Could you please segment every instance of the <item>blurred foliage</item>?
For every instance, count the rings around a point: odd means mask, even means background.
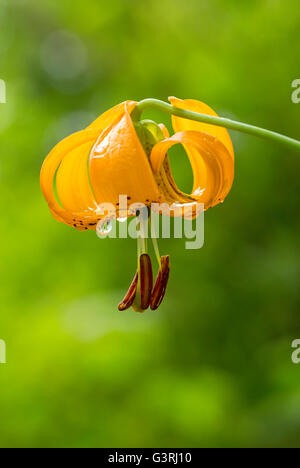
[[[287,447],[300,445],[300,367],[291,363],[291,341],[300,337],[299,246],[300,156],[280,146],[238,134],[232,134],[236,152],[236,177],[234,187],[225,204],[206,213],[206,244],[200,251],[185,251],[184,240],[163,240],[162,251],[171,254],[172,274],[167,298],[159,311],[142,315],[129,311],[120,314],[115,307],[131,280],[135,266],[135,240],[99,240],[93,232],[81,233],[53,220],[39,189],[39,169],[46,154],[59,139],[81,128],[106,109],[126,99],[165,98],[169,95],[204,100],[221,114],[298,137],[300,106],[291,103],[291,81],[299,76],[299,3],[295,0],[253,0],[247,3],[235,0],[97,0],[73,1],[0,0],[0,78],[7,82],[7,105],[0,104],[1,158],[0,162],[1,210],[1,308],[0,337],[7,342],[7,365],[0,365],[0,447]],[[185,157],[175,151],[171,159],[180,186],[190,186],[191,172]],[[168,123],[168,116],[148,111],[148,117]]]

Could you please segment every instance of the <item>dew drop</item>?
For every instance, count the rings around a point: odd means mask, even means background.
[[[104,222],[103,220],[98,223],[96,230],[99,237],[105,237],[109,235],[109,234],[112,230],[113,225],[111,220],[105,221]]]

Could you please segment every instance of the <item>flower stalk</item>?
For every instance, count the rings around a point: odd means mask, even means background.
[[[262,128],[226,118],[202,114],[179,108],[160,100],[154,99],[146,99],[139,102],[132,113],[132,118],[135,120],[139,120],[144,111],[149,108],[155,108],[172,115],[186,119],[197,121],[218,126],[225,127],[228,129],[238,131],[246,134],[253,135],[258,137],[275,141],[296,150],[300,151],[300,141],[272,131]]]

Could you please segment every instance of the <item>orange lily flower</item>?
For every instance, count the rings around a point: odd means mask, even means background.
[[[234,175],[234,154],[231,139],[225,128],[172,116],[172,123],[175,133],[171,138],[163,125],[148,121],[135,122],[131,117],[137,103],[133,101],[126,101],[105,112],[87,128],[66,138],[53,149],[44,161],[41,172],[41,187],[52,214],[56,219],[79,230],[96,229],[97,224],[113,217],[122,218],[131,216],[136,213],[120,207],[119,196],[125,194],[132,204],[150,207],[152,203],[165,203],[170,206],[177,204],[184,205],[203,204],[205,210],[223,201],[231,189]],[[136,310],[143,311],[150,307],[155,310],[160,304],[165,293],[170,267],[169,256],[161,257],[157,279],[153,289],[151,257],[145,252],[140,253],[138,271],[119,309],[124,310],[131,306]],[[176,144],[183,144],[191,163],[194,179],[192,194],[183,193],[177,186],[173,178],[167,155],[168,148]],[[179,108],[216,116],[215,112],[205,104],[195,100],[182,100],[175,98],[170,98],[171,105]],[[99,211],[100,205],[109,203],[115,210]],[[190,216],[194,217],[198,214],[193,207]]]

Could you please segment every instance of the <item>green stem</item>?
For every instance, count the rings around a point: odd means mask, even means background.
[[[233,130],[263,138],[273,140],[300,151],[300,141],[294,139],[269,130],[225,118],[207,115],[177,108],[165,102],[155,99],[145,99],[138,103],[132,114],[132,118],[138,120],[144,110],[150,107],[156,108],[160,110],[179,117],[206,123],[227,128]]]
[[[161,268],[161,258],[160,254],[157,240],[156,235],[154,224],[151,223],[151,219],[150,217],[151,233],[151,238],[155,254],[160,270]]]
[[[138,243],[140,246],[141,250],[140,254],[142,254],[147,253],[148,249],[147,241],[148,223],[148,210],[147,208],[143,208],[140,212],[137,222],[138,228],[138,233],[137,231],[138,239]]]

